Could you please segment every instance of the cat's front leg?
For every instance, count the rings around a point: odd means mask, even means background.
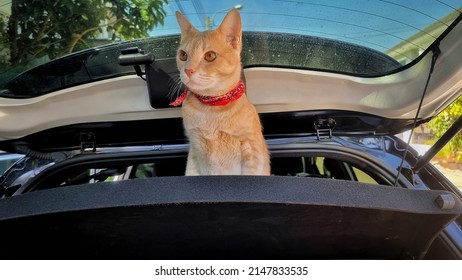
[[[201,175],[200,173],[198,161],[196,156],[192,150],[193,149],[190,149],[188,155],[185,175],[188,176],[192,176]]]
[[[246,141],[241,143],[242,161],[242,175],[270,175],[269,158],[267,151],[262,151],[266,149],[261,149],[262,144],[254,143],[249,142],[251,141]]]

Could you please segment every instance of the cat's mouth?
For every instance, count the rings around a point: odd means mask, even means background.
[[[193,75],[190,77],[189,77],[185,74],[181,74],[180,77],[181,81],[189,88],[194,87],[202,87],[204,84],[204,82],[195,75]]]
[[[209,79],[205,80],[194,77],[190,78],[186,76],[187,77],[181,77],[181,80],[186,87],[190,89],[190,90],[199,94],[207,96],[214,95],[211,91],[215,86],[216,82],[212,80]]]

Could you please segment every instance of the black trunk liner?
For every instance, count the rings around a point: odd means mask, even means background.
[[[429,246],[442,229],[462,212],[461,202],[456,199],[454,208],[443,211],[435,201],[440,195],[449,193],[438,191],[414,190],[344,181],[313,178],[233,176],[215,176],[211,177],[167,177],[75,186],[34,192],[0,200],[0,237],[2,241],[0,258],[7,259],[244,259],[419,259],[424,257]]]

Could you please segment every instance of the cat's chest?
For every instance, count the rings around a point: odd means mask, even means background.
[[[190,137],[193,134],[200,134],[200,136],[210,139],[216,138],[219,133],[224,133],[237,136],[241,134],[243,130],[245,130],[246,123],[241,121],[242,113],[239,107],[232,108],[218,107],[211,107],[198,104],[193,100],[187,100],[183,105],[182,110],[184,127]]]

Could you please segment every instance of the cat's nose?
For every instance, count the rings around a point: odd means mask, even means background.
[[[188,68],[184,70],[187,76],[190,78],[193,73],[195,72],[194,69],[190,68]]]

